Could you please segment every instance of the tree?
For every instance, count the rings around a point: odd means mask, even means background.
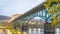
[[[58,24],[58,20],[59,15],[58,14],[59,14],[60,14],[60,0],[46,0],[46,3],[44,5],[49,15],[50,14],[52,15],[50,16],[52,19],[51,27],[52,26],[54,26]],[[56,18],[57,14],[58,16],[58,18],[57,16]]]

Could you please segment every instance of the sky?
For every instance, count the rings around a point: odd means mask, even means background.
[[[45,1],[46,0],[0,0],[0,15],[11,16],[15,14],[23,14],[27,12],[29,10],[35,7]]]

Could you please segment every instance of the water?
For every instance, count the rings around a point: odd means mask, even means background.
[[[28,34],[29,34],[30,31],[31,33],[32,34],[44,34],[44,29],[39,29],[41,30],[37,29],[33,30],[35,29],[31,30],[31,28],[28,32]],[[55,34],[60,34],[60,28],[56,28],[55,30]],[[0,29],[0,34],[5,34],[3,30]]]
[[[31,28],[28,32],[30,33],[27,34],[44,34],[44,30],[42,29],[38,30],[40,29],[33,30],[35,29],[31,30]]]
[[[44,34],[44,32],[40,32],[40,34]],[[39,34],[37,30],[35,33],[38,34]],[[31,34],[34,34],[34,32],[33,30]]]
[[[44,32],[40,32],[40,34],[44,34]],[[36,33],[37,34],[39,34],[37,30]]]
[[[37,29],[35,30],[33,29],[33,30],[30,30],[31,33],[30,34],[44,34],[44,29],[40,29],[40,31]],[[57,28],[55,29],[55,34],[60,34],[60,28]],[[40,33],[39,33],[40,32]],[[29,33],[28,33],[29,34]]]

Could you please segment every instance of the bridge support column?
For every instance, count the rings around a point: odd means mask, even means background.
[[[45,23],[44,26],[44,34],[55,34],[55,27],[51,27],[51,23]]]

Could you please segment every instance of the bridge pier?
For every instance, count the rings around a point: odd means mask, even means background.
[[[44,34],[55,34],[55,27],[51,27],[51,23],[45,23],[44,26]]]

